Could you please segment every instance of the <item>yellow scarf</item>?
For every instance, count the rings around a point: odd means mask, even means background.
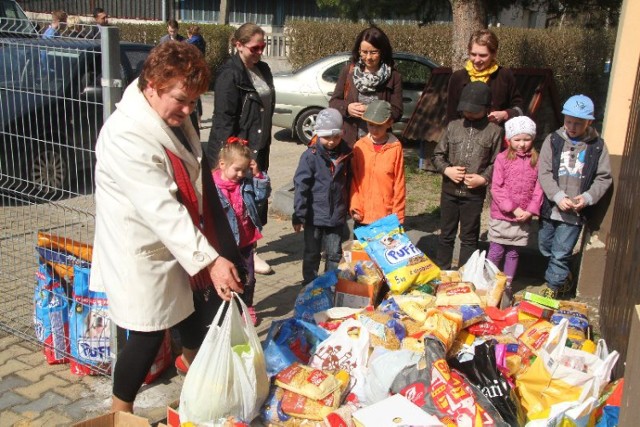
[[[470,78],[471,82],[478,81],[482,82],[487,83],[491,74],[495,72],[499,67],[497,63],[490,67],[482,71],[477,71],[473,66],[472,61],[468,60],[465,65],[465,70],[467,71]]]

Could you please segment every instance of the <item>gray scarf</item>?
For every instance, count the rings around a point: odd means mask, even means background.
[[[365,72],[364,64],[361,59],[354,68],[353,77],[354,84],[359,93],[369,93],[376,92],[377,88],[386,83],[390,77],[391,73],[391,67],[385,63],[382,63],[380,67],[376,73]]]

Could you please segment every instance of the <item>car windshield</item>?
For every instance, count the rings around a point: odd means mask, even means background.
[[[7,45],[0,47],[0,88],[4,89],[34,91],[40,93],[61,95],[78,66],[80,53],[64,49],[58,49],[49,47],[45,48],[29,45]]]

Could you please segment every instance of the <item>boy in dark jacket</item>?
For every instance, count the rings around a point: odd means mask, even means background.
[[[294,200],[293,229],[297,232],[304,228],[303,283],[307,284],[317,277],[323,248],[326,254],[325,271],[336,269],[342,254],[341,246],[348,214],[348,178],[350,149],[342,139],[342,117],[337,109],[328,108],[319,112],[314,130],[315,134],[307,150],[302,154],[294,178],[295,195]]]
[[[436,263],[442,269],[447,270],[451,269],[455,238],[459,225],[461,246],[458,266],[464,265],[477,248],[479,236],[481,215],[487,188],[492,176],[494,162],[500,150],[503,138],[503,129],[488,119],[491,103],[491,91],[488,85],[479,81],[468,83],[463,89],[457,109],[464,117],[450,122],[433,153],[432,161],[438,172],[443,175],[440,210],[441,226]]]

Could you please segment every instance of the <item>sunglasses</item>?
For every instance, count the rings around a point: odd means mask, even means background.
[[[256,54],[261,53],[265,50],[266,46],[266,43],[262,43],[254,46],[249,46],[245,45],[250,51],[251,53]]]

